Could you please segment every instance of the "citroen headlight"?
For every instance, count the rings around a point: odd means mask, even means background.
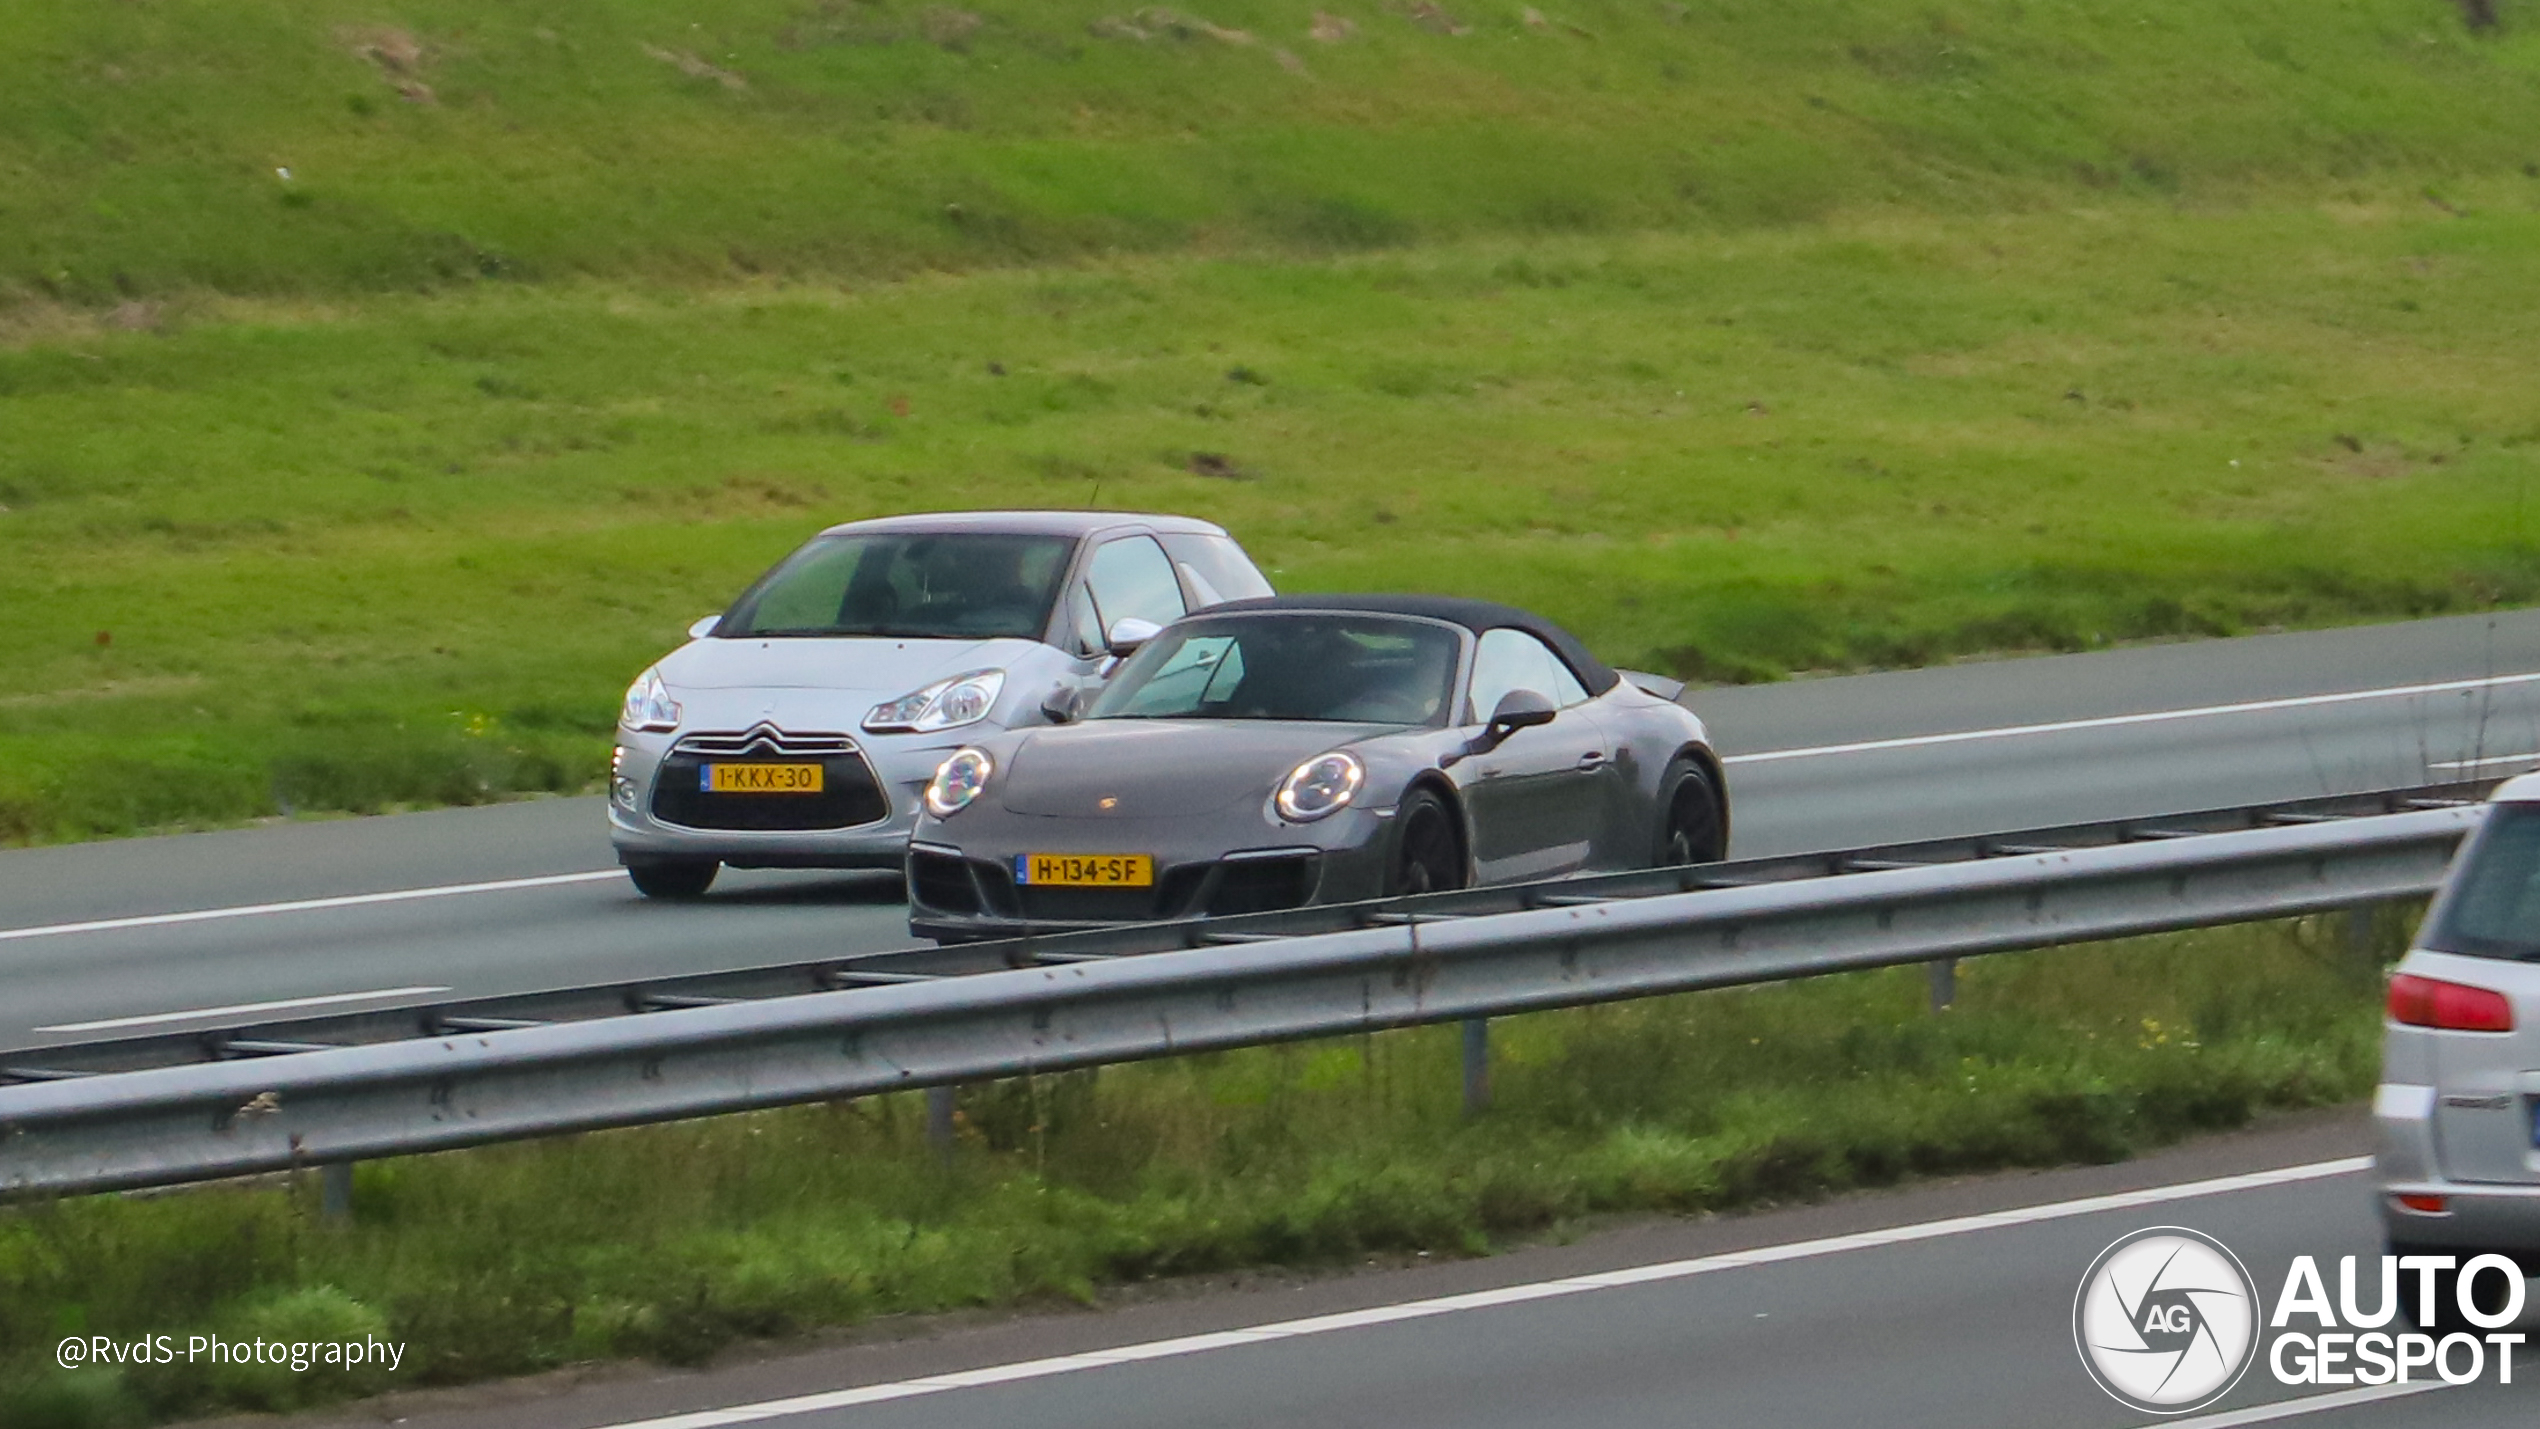
[[[666,732],[676,728],[682,716],[681,706],[671,698],[656,668],[648,670],[634,682],[625,696],[620,719],[621,725],[632,730]]]
[[[868,732],[932,732],[964,726],[987,718],[1004,686],[1005,672],[999,669],[985,669],[957,675],[871,709],[862,725]]]
[[[631,812],[638,808],[639,794],[636,782],[624,774],[626,748],[622,745],[614,745],[612,751],[610,766],[610,781],[611,797],[617,805]]]
[[[1280,815],[1291,822],[1309,822],[1323,818],[1348,807],[1364,784],[1365,768],[1358,758],[1348,753],[1336,752],[1319,756],[1291,770],[1278,787],[1273,801]]]
[[[984,790],[995,768],[990,754],[976,748],[965,748],[956,752],[939,767],[922,796],[928,811],[939,819],[948,818],[970,805]]]

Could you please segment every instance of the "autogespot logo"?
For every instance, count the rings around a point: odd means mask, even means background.
[[[2214,1238],[2186,1228],[2156,1227],[2131,1233],[2103,1251],[2084,1276],[2074,1305],[2074,1334],[2082,1362],[2103,1390],[2124,1405],[2153,1414],[2179,1414],[2202,1408],[2228,1393],[2253,1362],[2259,1344],[2260,1314],[2254,1281],[2235,1255]]]

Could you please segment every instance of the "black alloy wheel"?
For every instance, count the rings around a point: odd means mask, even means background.
[[[1657,841],[1656,864],[1663,867],[1716,862],[1726,857],[1726,830],[1720,800],[1711,780],[1702,767],[1689,759],[1676,762],[1662,785],[1662,819]]]
[[[1401,800],[1397,812],[1398,835],[1389,891],[1398,896],[1459,889],[1465,886],[1465,869],[1460,840],[1451,810],[1433,791],[1418,788]]]
[[[703,896],[715,881],[721,864],[712,860],[682,860],[627,865],[627,872],[636,889],[648,898],[667,900],[692,900]]]

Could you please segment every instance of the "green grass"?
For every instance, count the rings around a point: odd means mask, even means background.
[[[1288,588],[1412,587],[1507,597],[1571,623],[1612,660],[1714,679],[2460,610],[2531,600],[2540,585],[2525,498],[2540,452],[2526,381],[2527,314],[2540,308],[2540,183],[2517,177],[2454,189],[2457,214],[2387,188],[2213,212],[2117,198],[2084,210],[1942,219],[1887,211],[1790,230],[1475,241],[1339,260],[1155,258],[863,285],[761,283],[703,290],[593,282],[339,302],[199,298],[167,306],[157,332],[42,308],[0,356],[0,670],[0,839],[43,840],[275,812],[466,800],[592,779],[624,681],[807,532],[838,519],[930,506],[1095,505],[1190,511],[1228,523]]]
[[[1802,222],[1866,203],[1956,209],[2063,204],[2073,193],[2208,196],[2399,171],[2413,182],[2509,172],[2540,158],[2540,54],[2529,0],[2506,0],[2503,31],[2474,38],[2448,0],[2133,0],[2127,4],[1901,0],[1563,0],[1536,29],[1506,0],[1445,4],[1461,35],[1418,23],[1398,0],[1219,0],[1175,13],[1097,0],[947,6],[911,0],[397,0],[126,0],[114,5],[16,5],[0,18],[0,287],[98,302],[195,289],[311,294],[583,275],[863,274],[1264,243],[1324,251],[1514,232]],[[1309,38],[1318,9],[1350,22],[1345,39]]]
[[[964,1089],[957,1154],[940,1166],[924,1142],[922,1099],[905,1096],[362,1165],[352,1226],[317,1221],[313,1186],[216,1187],[151,1198],[95,1197],[0,1212],[0,1417],[16,1429],[58,1429],[225,1408],[281,1409],[347,1392],[469,1380],[615,1356],[694,1362],[733,1342],[905,1313],[1086,1300],[1121,1282],[1247,1265],[1334,1266],[1392,1253],[1480,1254],[1512,1237],[1567,1234],[1598,1213],[1718,1211],[1951,1172],[2115,1159],[2181,1135],[2238,1126],[2267,1109],[2348,1103],[2375,1077],[2380,963],[2333,942],[2335,921],[2197,933],[1965,964],[1955,1009],[1932,1015],[1916,968],[1507,1019],[1494,1023],[1496,1105],[1477,1121],[1461,1116],[1454,1027],[1169,1061]],[[395,1378],[214,1374],[201,1366],[64,1377],[40,1366],[62,1334],[272,1334],[285,1325],[305,1339],[377,1333],[411,1346]],[[2379,929],[2391,953],[2406,929],[2395,909]]]
[[[2524,499],[2536,458],[2524,319],[2540,301],[2540,12],[2508,0],[2501,31],[2472,36],[2446,0],[2148,0],[2130,5],[1627,3],[1445,5],[1322,2],[1347,33],[1312,39],[1318,5],[1254,0],[1180,14],[1067,0],[973,10],[888,0],[270,2],[125,0],[0,12],[0,844],[590,787],[623,682],[807,532],[834,520],[916,508],[1007,504],[1166,507],[1224,520],[1293,588],[1412,587],[1498,596],[1544,608],[1617,661],[1713,680],[2493,607],[2540,597]]]

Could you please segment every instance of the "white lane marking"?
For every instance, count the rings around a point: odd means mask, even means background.
[[[37,1027],[31,1029],[38,1033],[76,1033],[146,1026],[210,1017],[263,1013],[334,1005],[369,1000],[431,995],[449,992],[452,988],[437,985],[404,987],[206,1008]]]
[[[2540,682],[2540,672],[2259,701],[1759,752],[1724,757],[1723,764],[1760,763],[2027,736],[2470,690]],[[0,929],[0,941],[128,929],[564,885],[616,878],[617,869],[505,880],[10,929]],[[2462,768],[2540,758],[2537,754],[2433,764],[2434,768]]]
[[[2530,763],[2540,763],[2540,752],[2532,752],[2453,761],[2429,761],[2429,767],[2433,769],[2472,770],[2491,766]]]
[[[64,935],[154,927],[250,917],[539,888],[598,881],[622,877],[621,870],[596,871],[321,898],[8,929],[0,929],[0,942]]]
[[[2158,1421],[2169,1429],[2231,1429],[2402,1397],[2450,1387],[2439,1380],[2361,1388],[2313,1396],[2185,1420]]]
[[[2461,680],[2131,714],[1768,751],[1725,757],[1725,764],[1769,762],[2138,725],[2484,689],[2540,682],[2540,671]]]
[[[2360,1173],[2372,1167],[2370,1157],[2355,1157],[2259,1172],[1571,1277],[1275,1323],[605,1426],[609,1429],[712,1429],[980,1386],[1043,1378],[1106,1366],[1182,1356],[1242,1346],[1776,1263]]]

